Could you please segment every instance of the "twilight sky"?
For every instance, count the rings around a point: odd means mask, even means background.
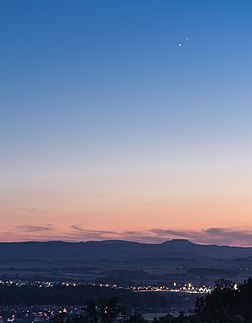
[[[150,0],[66,1],[60,0],[26,1],[0,1],[0,191],[1,241],[45,240],[60,239],[71,241],[102,239],[124,239],[151,242],[159,242],[174,238],[186,238],[196,242],[252,246],[252,63],[252,0]]]

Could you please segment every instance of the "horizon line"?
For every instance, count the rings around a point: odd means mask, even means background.
[[[147,242],[131,240],[117,239],[110,239],[90,240],[85,240],[87,241],[81,240],[35,240],[5,241],[0,241],[0,244],[29,243],[67,243],[72,244],[96,242],[100,243],[109,242],[117,242],[134,243],[138,244],[155,245],[161,245],[168,242],[179,241],[188,242],[193,245],[208,246],[226,247],[247,249],[250,248],[252,249],[252,246],[242,246],[223,244],[200,243],[194,242],[188,239],[179,239],[173,238],[175,239],[165,240],[162,242]]]

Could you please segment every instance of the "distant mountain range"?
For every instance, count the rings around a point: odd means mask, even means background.
[[[118,240],[75,242],[54,241],[42,242],[22,242],[0,243],[0,260],[37,259],[45,260],[46,259],[50,260],[54,259],[77,260],[93,259],[102,260],[126,260],[146,258],[148,259],[167,258],[192,259],[197,258],[233,258],[252,257],[252,248],[232,247],[228,246],[206,245],[195,244],[187,240],[179,239],[175,239],[158,244],[152,244],[133,242]]]

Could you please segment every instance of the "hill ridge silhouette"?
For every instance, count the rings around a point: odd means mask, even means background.
[[[85,242],[47,241],[43,242],[37,241],[11,242],[0,242],[0,260],[31,259],[104,259],[112,260],[125,259],[135,259],[148,258],[153,259],[169,257],[187,258],[191,256],[194,258],[198,257],[233,258],[252,257],[252,248],[248,247],[239,247],[197,244],[185,239],[173,239],[164,242],[155,244],[121,240],[89,241]]]

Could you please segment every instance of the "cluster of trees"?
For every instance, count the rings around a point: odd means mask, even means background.
[[[106,299],[96,303],[93,301],[89,301],[86,305],[82,310],[80,314],[71,315],[63,312],[59,313],[52,318],[51,317],[50,323],[99,323],[97,322],[106,323],[112,323],[117,319],[124,323],[147,323],[147,321],[139,314],[128,315],[126,309],[118,303],[118,299],[116,297],[112,297],[108,299]]]
[[[204,297],[198,298],[195,304],[195,310],[193,315],[186,316],[182,313],[176,318],[168,314],[165,316],[158,319],[154,319],[153,323],[252,323],[252,279],[250,278],[238,286],[229,280],[222,279],[217,281],[214,290]],[[93,302],[89,302],[83,310],[82,314],[73,316],[65,314],[60,314],[51,319],[51,323],[70,323],[74,322],[78,323],[95,323],[99,322],[104,323],[114,323],[120,314],[121,318],[120,322],[127,323],[143,323],[147,322],[140,314],[128,315],[123,307],[118,302],[117,298],[111,298],[96,304]]]
[[[28,306],[44,304],[45,305],[62,305],[66,306],[73,305],[79,305],[81,306],[91,300],[108,299],[112,297],[116,297],[121,300],[122,305],[131,310],[138,307],[140,311],[145,311],[149,308],[166,308],[168,303],[178,301],[174,296],[172,300],[167,299],[164,295],[150,293],[143,295],[143,293],[134,293],[129,290],[123,289],[118,289],[87,285],[73,286],[68,286],[68,287],[57,284],[50,288],[26,285],[19,287],[14,284],[10,286],[0,284],[0,305],[19,305]]]
[[[238,286],[230,280],[221,279],[217,281],[214,289],[211,293],[204,297],[198,298],[195,305],[195,310],[193,315],[186,317],[182,314],[178,318],[174,318],[168,315],[159,319],[155,319],[155,323],[231,323],[252,323],[252,279],[250,278]]]

